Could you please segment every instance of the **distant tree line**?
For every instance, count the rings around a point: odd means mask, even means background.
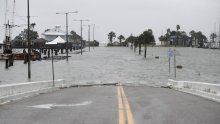
[[[176,30],[167,29],[165,34],[160,36],[159,39],[161,41],[161,45],[166,46],[181,46],[185,47],[190,46],[195,47],[203,47],[205,43],[209,42],[208,41],[208,38],[200,31],[195,31],[193,30],[189,32],[189,36],[185,31],[180,31],[180,27],[178,24],[176,27]],[[211,42],[214,42],[214,39],[218,36],[214,33],[213,32],[210,36]]]

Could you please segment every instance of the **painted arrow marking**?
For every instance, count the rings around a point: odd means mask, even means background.
[[[84,106],[88,105],[92,103],[92,101],[86,101],[81,103],[75,104],[44,104],[40,105],[28,106],[29,107],[35,108],[46,109],[51,109],[55,107],[71,107],[80,106]]]

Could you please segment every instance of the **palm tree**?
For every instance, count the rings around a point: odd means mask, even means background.
[[[178,25],[176,27],[178,32],[179,28],[180,30],[180,25]]]
[[[212,33],[210,36],[210,40],[211,38],[213,43],[214,41],[214,39],[218,37],[217,36],[216,33]]]
[[[198,39],[198,43],[199,47],[203,47],[204,43],[207,39],[205,35],[201,33],[203,32],[200,31],[196,33],[197,39]]]
[[[178,39],[179,41],[178,36],[178,32],[180,28],[180,25],[177,25],[176,27],[177,31],[176,35],[176,39],[175,48],[176,46],[177,44],[178,46]]]
[[[136,50],[138,42],[138,37],[134,37],[133,40],[134,48],[134,52],[136,52]]]
[[[183,31],[181,32],[180,32],[182,40],[182,44],[185,48],[186,45],[186,41],[187,42],[189,38],[186,33],[187,32]]]
[[[166,41],[166,36],[161,35],[159,38],[160,41],[162,42]],[[161,44],[162,44],[162,43],[161,42]],[[166,44],[167,44],[167,43],[166,42]]]
[[[142,37],[143,42],[145,47],[144,57],[146,58],[147,47],[147,43],[148,44],[155,42],[154,35],[153,36],[153,31],[151,29],[147,29],[149,30],[143,32]]]
[[[139,49],[139,55],[141,55],[141,46],[143,42],[143,34],[142,34],[138,36],[137,45],[138,43]]]
[[[76,32],[72,30],[70,33],[70,39],[77,43],[78,42],[80,42],[81,36],[76,33]]]
[[[132,50],[133,45],[134,47],[135,37],[131,35],[131,36],[128,37],[125,41],[125,42],[130,43],[131,43],[130,49],[131,48]]]
[[[191,40],[191,46],[193,46],[193,42],[194,40],[192,39],[195,39],[195,43],[196,41],[196,33],[193,29],[191,32],[190,30]],[[195,45],[195,44],[194,43],[194,45]]]
[[[111,44],[112,44],[112,40],[116,37],[116,34],[112,31],[108,34],[108,38]]]
[[[118,38],[121,46],[121,44],[122,40],[125,40],[125,37],[122,35],[121,34]]]
[[[32,31],[33,29],[34,31],[34,28],[36,24],[37,23],[31,23],[30,27]]]
[[[170,46],[170,41],[169,43],[170,39],[170,36],[171,32],[170,28],[167,29],[166,38],[165,36],[166,40],[166,45],[168,45],[169,44]]]

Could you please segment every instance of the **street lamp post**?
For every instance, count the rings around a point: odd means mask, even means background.
[[[93,50],[94,48],[95,36],[95,23],[93,26]]]
[[[91,25],[86,25],[84,26],[88,26],[88,37],[89,49],[89,53],[90,51],[90,31]]]
[[[31,58],[31,54],[30,41],[30,13],[29,4],[29,0],[27,0],[27,13],[28,27],[28,34],[27,38],[28,44],[28,77],[30,80],[31,76],[31,63],[30,62]]]
[[[68,38],[68,14],[73,13],[78,13],[78,11],[73,11],[75,12],[60,12],[55,14],[65,14],[66,16],[66,42],[67,40],[66,47],[66,57],[67,59],[66,59],[68,63],[68,45],[69,45]]]
[[[89,53],[90,51],[90,29],[91,25],[88,25],[88,36],[89,48]]]
[[[82,54],[82,39],[83,41],[82,34],[82,27],[83,23],[82,25],[83,21],[90,21],[88,20],[84,20],[80,19],[82,20],[73,20],[76,21],[80,21],[81,27],[81,56]]]
[[[55,79],[54,76],[55,78],[54,73],[54,62],[53,53],[54,49],[52,47],[51,51],[52,49],[52,70],[53,82],[53,87],[55,87],[55,84],[54,79]]]

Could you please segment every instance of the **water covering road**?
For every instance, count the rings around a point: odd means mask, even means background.
[[[82,56],[79,54],[70,54],[69,62],[66,62],[66,60],[55,60],[55,79],[65,79],[69,83],[73,84],[88,83],[113,83],[113,82],[142,84],[157,85],[165,85],[168,79],[175,79],[174,77],[173,58],[171,58],[171,73],[169,73],[168,68],[168,61],[167,52],[168,48],[154,47],[148,47],[147,59],[144,59],[143,55],[139,56],[137,52],[135,54],[130,48],[118,47],[106,48],[108,47],[98,47],[100,48],[91,49],[91,52],[84,52]],[[177,65],[182,65],[184,69],[177,69],[177,76],[176,80],[198,81],[203,82],[211,83],[215,83],[219,84],[220,78],[220,50],[199,49],[195,48],[176,48],[178,53],[177,60]],[[32,78],[29,81],[27,78],[27,65],[23,64],[23,61],[15,61],[14,66],[7,69],[4,68],[5,64],[4,61],[0,61],[0,84],[18,83],[30,81],[52,80],[52,68],[51,61],[47,60],[43,60],[41,61],[35,61],[31,63]],[[155,59],[155,56],[159,56],[159,59]]]

